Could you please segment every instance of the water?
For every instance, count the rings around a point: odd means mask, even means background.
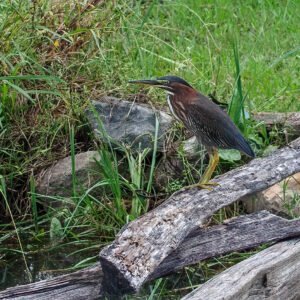
[[[97,256],[99,251],[98,248],[91,252],[90,250],[87,255],[87,251],[80,252],[73,255],[68,255],[81,248],[73,246],[63,246],[65,247],[58,248],[48,251],[35,252],[34,254],[26,256],[27,265],[32,277],[34,283],[35,282],[52,278],[63,274],[70,273],[78,269],[71,270],[67,269],[72,267],[82,260],[88,257]],[[14,255],[6,260],[0,260],[0,290],[4,290],[6,288],[30,283],[30,277],[27,275],[25,263],[20,253],[18,256]],[[97,262],[97,258],[91,260],[95,263]]]

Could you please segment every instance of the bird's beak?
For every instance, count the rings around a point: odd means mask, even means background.
[[[162,86],[165,81],[163,80],[131,80],[133,81],[128,81],[129,83],[138,84],[148,85],[157,86]]]

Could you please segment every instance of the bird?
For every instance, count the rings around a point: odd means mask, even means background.
[[[199,183],[185,187],[187,188],[203,188],[213,190],[212,186],[217,186],[218,184],[210,181],[213,173],[219,161],[218,149],[235,149],[240,151],[251,157],[255,157],[255,153],[247,141],[226,112],[215,103],[202,94],[198,92],[188,83],[183,79],[177,76],[164,76],[156,79],[136,80],[130,80],[129,83],[136,84],[150,85],[164,90],[167,95],[167,102],[170,110],[175,119],[181,123],[196,136],[198,143],[204,145],[209,155],[209,163],[207,168],[201,178]]]

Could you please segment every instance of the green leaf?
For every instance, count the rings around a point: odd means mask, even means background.
[[[34,102],[34,101],[28,93],[24,90],[18,86],[9,81],[6,81],[6,83],[16,90],[26,98],[33,102]]]
[[[239,151],[234,149],[229,150],[225,149],[221,149],[218,151],[220,158],[222,158],[224,160],[229,161],[231,162],[240,160],[241,159],[241,155]]]
[[[57,240],[62,238],[63,236],[63,231],[62,226],[59,220],[55,217],[53,217],[51,221],[50,230],[50,237],[51,241]]]
[[[263,154],[263,156],[267,156],[271,154],[273,152],[278,149],[278,146],[272,145],[270,145],[265,148],[267,149],[264,149]]]
[[[54,35],[56,38],[64,40],[67,42],[72,43],[72,40],[69,39],[64,36],[59,34],[56,32],[46,27],[47,26],[43,26],[39,25],[41,26],[36,26],[37,30],[38,29],[44,30]]]
[[[51,80],[59,82],[63,82],[63,80],[55,76],[49,75],[14,75],[12,76],[0,76],[0,79],[1,81],[4,80],[8,81],[13,80]]]

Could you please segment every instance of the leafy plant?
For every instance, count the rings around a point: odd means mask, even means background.
[[[296,218],[296,214],[295,213],[296,211],[300,211],[300,197],[299,193],[295,192],[288,191],[287,186],[288,188],[288,184],[292,177],[285,180],[282,187],[283,195],[282,201],[285,209],[287,210],[289,214],[292,219]],[[291,199],[288,201],[287,199],[288,195]]]
[[[237,43],[233,44],[233,49],[234,59],[236,70],[236,74],[235,79],[236,77],[235,87],[228,106],[228,113],[231,118],[233,121],[247,137],[247,131],[245,127],[246,120],[245,109],[244,105],[247,98],[247,92],[245,95],[243,94],[242,83],[240,67],[239,56],[237,47]]]
[[[50,230],[50,240],[53,241],[59,240],[63,238],[64,234],[62,226],[58,219],[59,218],[53,217],[51,221]]]

